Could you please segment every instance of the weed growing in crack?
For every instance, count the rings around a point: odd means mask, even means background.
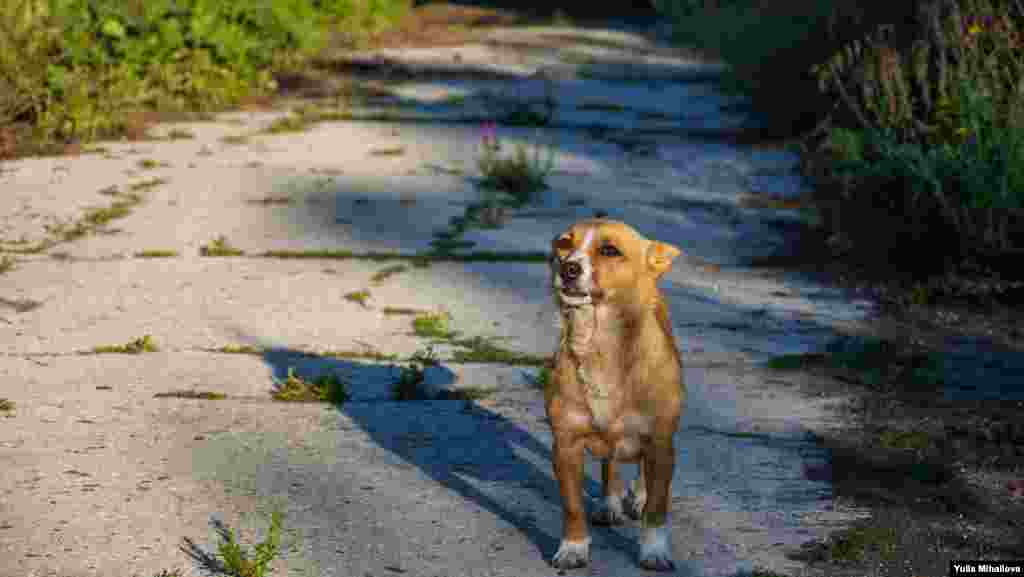
[[[213,400],[222,400],[227,398],[227,395],[223,393],[210,391],[184,390],[167,392],[154,394],[154,398],[171,398],[190,399]]]
[[[171,258],[179,256],[178,251],[172,250],[166,250],[157,249],[153,250],[149,250],[137,252],[134,256],[138,258]]]
[[[226,135],[219,138],[220,142],[227,145],[242,145],[247,144],[250,140],[250,136],[245,134],[229,134],[231,135]]]
[[[544,390],[551,382],[552,374],[551,368],[547,366],[542,366],[535,377],[530,381],[536,388]]]
[[[549,149],[547,158],[542,159],[540,147],[535,148],[533,155],[528,154],[525,145],[519,145],[511,157],[501,156],[501,143],[496,135],[494,122],[483,125],[482,154],[478,161],[478,167],[482,176],[480,184],[482,188],[506,192],[512,197],[517,204],[527,203],[531,194],[547,188],[546,178],[554,168],[554,153]]]
[[[449,339],[453,337],[455,333],[450,329],[449,324],[451,319],[449,314],[443,312],[439,313],[429,313],[418,316],[413,321],[413,329],[416,336],[424,338]]]
[[[543,366],[549,361],[549,357],[516,352],[494,344],[493,339],[477,336],[467,339],[452,339],[451,344],[467,349],[454,352],[453,361],[463,363],[496,363],[512,365],[533,366]]]
[[[397,401],[426,400],[433,398],[423,386],[425,379],[425,367],[440,365],[440,361],[432,345],[428,345],[425,349],[418,350],[409,358],[410,365],[401,369],[398,380],[392,385],[392,399]]]
[[[252,354],[250,355],[262,354],[265,352],[263,348],[247,345],[226,345],[214,351],[226,354]]]
[[[345,294],[343,298],[347,301],[356,303],[365,308],[369,308],[367,302],[370,298],[370,293],[366,290],[362,290],[358,291],[355,291]]]
[[[253,551],[246,551],[238,542],[234,532],[227,528],[220,534],[221,542],[218,547],[218,552],[224,564],[225,573],[234,577],[265,577],[269,569],[269,565],[279,553],[282,537],[283,519],[284,515],[279,511],[274,511],[271,516],[271,520],[267,535],[264,541],[254,546]]]
[[[159,350],[155,342],[149,334],[144,336],[124,345],[110,345],[94,347],[91,352],[96,354],[109,353],[132,354],[139,354],[147,352],[155,352]]]
[[[166,179],[160,178],[151,178],[134,183],[128,187],[132,192],[143,192],[157,187],[168,182]]]
[[[337,374],[323,374],[310,382],[295,375],[293,367],[289,367],[286,379],[282,380],[275,380],[276,388],[271,394],[274,400],[285,402],[328,402],[334,404],[342,404],[350,399],[350,394],[346,385]]]
[[[401,315],[416,316],[425,314],[429,314],[429,311],[418,309],[403,307],[382,307],[381,313],[388,316],[396,316]]]
[[[239,256],[244,255],[244,251],[230,246],[225,236],[221,235],[212,241],[207,245],[200,247],[200,255],[208,257],[222,257]]]
[[[387,267],[386,267],[376,273],[371,277],[370,282],[375,284],[379,284],[390,277],[406,271],[409,268],[404,265],[392,265]]]
[[[334,358],[357,359],[367,359],[379,361],[392,361],[397,359],[398,355],[383,353],[376,350],[350,351],[341,350],[337,351],[326,351],[320,354],[321,357]]]

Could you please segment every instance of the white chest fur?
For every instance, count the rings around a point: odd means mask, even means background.
[[[597,307],[590,305],[566,308],[563,312],[562,339],[562,347],[571,354],[576,365],[576,376],[584,390],[594,426],[599,429],[606,430],[611,419],[611,392],[615,379],[620,378],[616,364],[612,361],[622,352],[618,350],[622,327],[620,322],[610,318]]]

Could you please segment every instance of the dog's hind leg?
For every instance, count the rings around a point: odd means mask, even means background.
[[[645,569],[661,571],[674,571],[674,564],[671,558],[668,518],[668,511],[671,502],[670,487],[673,475],[675,460],[675,452],[671,436],[666,439],[655,439],[644,459],[643,469],[647,487],[647,497],[642,518],[640,565]]]
[[[613,458],[602,459],[602,485],[604,501],[591,516],[591,522],[596,525],[619,525],[625,523],[624,504],[626,494],[625,485],[619,473],[619,465]]]

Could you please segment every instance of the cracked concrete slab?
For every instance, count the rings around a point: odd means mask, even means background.
[[[673,488],[673,545],[680,575],[728,575],[757,566],[786,572],[802,568],[785,554],[860,515],[831,499],[829,484],[805,473],[827,458],[809,434],[835,426],[837,401],[803,396],[798,377],[769,374],[761,362],[775,354],[808,351],[869,315],[870,308],[792,275],[749,268],[748,260],[781,243],[783,229],[800,217],[794,210],[746,207],[740,199],[755,192],[797,198],[802,190],[790,155],[686,138],[686,128],[725,129],[742,122],[721,112],[724,100],[707,81],[718,69],[628,33],[534,29],[502,32],[481,46],[386,53],[411,76],[390,84],[403,106],[435,122],[332,121],[284,135],[261,132],[285,112],[232,113],[210,122],[177,125],[194,137],[171,142],[103,143],[104,152],[71,158],[24,159],[7,164],[0,178],[0,242],[15,266],[0,277],[0,298],[33,306],[0,307],[0,395],[16,405],[0,426],[0,576],[151,575],[166,568],[197,576],[216,543],[211,517],[254,538],[267,526],[256,513],[284,509],[288,546],[274,568],[282,575],[550,575],[561,522],[536,366],[454,362],[455,344],[437,344],[442,363],[425,374],[429,389],[494,388],[483,400],[391,401],[388,391],[409,358],[430,342],[413,334],[411,315],[387,314],[388,307],[447,312],[462,337],[492,337],[509,350],[541,356],[553,352],[558,330],[544,262],[377,262],[356,258],[266,258],[274,249],[421,252],[480,199],[476,178],[481,132],[477,123],[445,121],[466,111],[430,107],[458,93],[482,99],[476,112],[493,114],[480,95],[496,88],[531,102],[554,90],[561,125],[496,128],[505,146],[551,144],[557,157],[549,189],[524,207],[508,209],[495,228],[469,228],[460,236],[478,251],[546,251],[551,238],[575,220],[603,211],[687,252],[664,281],[692,399],[677,437],[680,457]],[[590,574],[640,575],[636,526],[595,530]],[[342,405],[272,402],[269,392],[291,372],[304,378],[336,373],[349,385],[353,399]],[[79,236],[35,252],[18,250],[54,236],[43,224],[75,222],[117,200],[112,193],[155,178],[136,205]],[[89,353],[96,347],[127,343],[149,334],[160,350],[141,354]],[[221,236],[245,256],[203,257],[199,250]],[[398,354],[397,361],[330,357],[332,350]],[[181,390],[223,393],[221,401],[157,396]],[[503,64],[501,79],[471,79],[473,69]],[[453,64],[461,66],[440,80],[419,68]],[[586,490],[596,498],[598,469],[590,462]],[[408,267],[381,281],[373,276],[395,263]],[[176,256],[143,259],[138,252],[175,250]],[[363,305],[345,297],[362,289],[371,294]],[[254,346],[247,355],[223,349]]]

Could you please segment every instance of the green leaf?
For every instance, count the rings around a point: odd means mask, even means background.
[[[101,28],[101,33],[107,37],[119,39],[124,38],[126,32],[124,27],[117,19],[110,18],[105,20]]]

